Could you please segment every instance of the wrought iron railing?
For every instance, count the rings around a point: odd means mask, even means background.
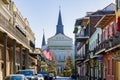
[[[120,33],[119,32],[117,33],[113,36],[108,39],[108,43],[107,44],[106,49],[109,49],[116,46],[120,44]]]
[[[82,61],[86,58],[83,56],[77,55],[75,58],[76,61]]]
[[[101,42],[98,46],[95,46],[97,47],[93,50],[95,50],[95,54],[96,53],[104,49],[105,49],[106,45],[106,41]]]

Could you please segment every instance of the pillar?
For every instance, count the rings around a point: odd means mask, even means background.
[[[21,58],[20,63],[20,70],[22,70],[23,61],[22,50],[22,45],[20,45],[19,49],[20,47],[20,60]]]
[[[25,58],[25,68],[28,69],[29,68],[28,63],[28,59],[29,51],[30,50],[26,49]]]
[[[4,38],[4,45],[3,43],[4,47],[4,78],[6,75],[6,58],[7,46],[7,34],[5,33],[3,34]]]
[[[37,72],[41,72],[41,56],[39,55],[37,55]]]
[[[13,72],[15,75],[16,71],[16,67],[15,62],[16,64],[16,57],[15,59],[16,55],[16,40],[13,40]]]

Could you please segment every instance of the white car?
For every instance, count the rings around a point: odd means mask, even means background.
[[[5,77],[5,80],[28,80],[24,75],[20,74],[12,74],[10,75]]]
[[[37,74],[37,76],[38,80],[44,80],[44,76],[41,74]]]

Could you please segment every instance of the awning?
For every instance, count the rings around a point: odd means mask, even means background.
[[[114,18],[115,20],[115,14],[107,14],[109,15],[104,15],[97,23],[95,26],[95,27],[102,28],[106,27],[111,21],[113,21]]]

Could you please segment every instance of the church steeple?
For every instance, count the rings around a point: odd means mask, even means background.
[[[40,46],[44,47],[42,46],[46,46],[45,37],[44,32],[43,30],[43,34],[42,45]]]
[[[56,28],[56,34],[60,34],[58,33],[64,34],[63,26],[62,21],[61,12],[60,8],[59,11],[58,22]]]

